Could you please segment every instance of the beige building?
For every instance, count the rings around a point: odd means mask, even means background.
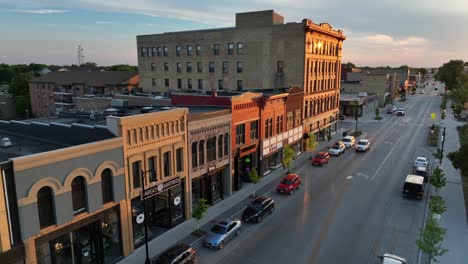
[[[364,92],[369,93],[376,94],[378,98],[380,106],[384,106],[391,99],[392,83],[392,75],[384,73],[362,73],[358,80],[345,82],[341,84],[341,92],[355,93]]]

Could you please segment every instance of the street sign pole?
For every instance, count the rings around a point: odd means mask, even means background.
[[[145,264],[151,264],[150,257],[149,259],[148,240],[148,228],[147,221],[148,221],[146,205],[146,199],[143,199],[144,215],[144,219],[145,237],[145,243],[146,255]],[[142,193],[145,193],[145,174],[146,172],[142,170],[141,173],[141,177]]]

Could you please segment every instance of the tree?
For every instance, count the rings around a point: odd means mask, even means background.
[[[464,68],[464,62],[461,60],[451,60],[447,63],[443,64],[439,69],[435,76],[434,75],[435,79],[444,83],[445,83],[450,90],[456,88],[457,84],[457,82],[463,72]]]
[[[92,62],[86,62],[82,64],[81,63],[80,67],[98,67],[97,64],[98,63]]]
[[[428,70],[425,68],[419,68],[418,71],[421,75],[422,78],[424,79],[428,73]]]
[[[351,62],[347,62],[345,65],[346,68],[349,69],[356,68],[356,65]]]
[[[197,230],[201,229],[200,228],[199,221],[201,220],[208,209],[207,200],[204,198],[200,198],[197,202],[193,210],[193,216],[197,221]]]
[[[114,65],[107,67],[107,70],[112,71],[123,71],[136,72],[138,71],[138,67],[137,66],[133,66],[125,64],[120,64],[118,65]]]
[[[375,112],[375,118],[376,120],[380,120],[381,119],[380,115],[380,111],[379,107],[376,107]]]
[[[428,222],[422,231],[422,235],[421,240],[417,240],[416,243],[419,248],[429,256],[430,261],[434,261],[437,262],[437,257],[438,257],[444,254],[449,251],[447,249],[443,248],[441,244],[443,240],[445,235],[447,232],[445,228],[440,227],[436,219],[432,215],[428,218]]]
[[[12,80],[15,73],[15,72],[12,67],[8,66],[10,65],[5,64],[1,63],[3,64],[0,64],[0,84],[10,84]]]
[[[255,168],[251,168],[253,169],[249,172],[249,178],[253,184],[253,197],[255,197],[255,185],[260,182],[260,178],[256,169]]]
[[[446,203],[444,199],[440,196],[439,195],[435,195],[430,198],[428,205],[431,212],[431,213],[440,215],[446,211],[447,209]]]
[[[439,190],[440,189],[446,186],[446,179],[442,170],[438,165],[434,170],[434,171],[432,175],[429,180],[431,185],[433,185],[436,189],[436,190],[437,195]]]
[[[307,149],[310,153],[311,155],[311,159],[312,157],[312,151],[316,148],[317,142],[315,136],[312,132],[309,132],[308,135],[307,145]]]
[[[291,165],[291,163],[295,155],[295,153],[293,149],[290,145],[285,145],[283,149],[283,155],[282,164],[284,169],[289,169]]]
[[[14,96],[15,101],[15,105],[16,111],[19,115],[28,117],[27,112],[31,110],[29,90],[29,85],[28,81],[34,77],[32,73],[18,73],[14,76],[8,91],[8,92]]]

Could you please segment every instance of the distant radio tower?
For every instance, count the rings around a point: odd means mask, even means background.
[[[81,45],[82,44],[78,45],[78,66],[82,66],[81,65],[83,62],[84,55],[83,54],[83,47],[82,49]]]

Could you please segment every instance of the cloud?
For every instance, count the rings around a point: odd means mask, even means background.
[[[96,24],[112,24],[112,22],[110,21],[96,21]]]
[[[21,13],[34,14],[51,14],[64,13],[69,12],[68,10],[50,9],[13,9],[15,10],[11,10],[11,12]]]
[[[430,42],[428,40],[422,37],[412,36],[401,38],[395,38],[391,36],[383,34],[376,34],[374,35],[369,35],[365,36],[360,39],[356,39],[357,41],[366,42],[370,45],[377,45],[381,46],[384,45],[392,47],[397,47],[406,48],[409,46],[417,46],[426,45]]]

